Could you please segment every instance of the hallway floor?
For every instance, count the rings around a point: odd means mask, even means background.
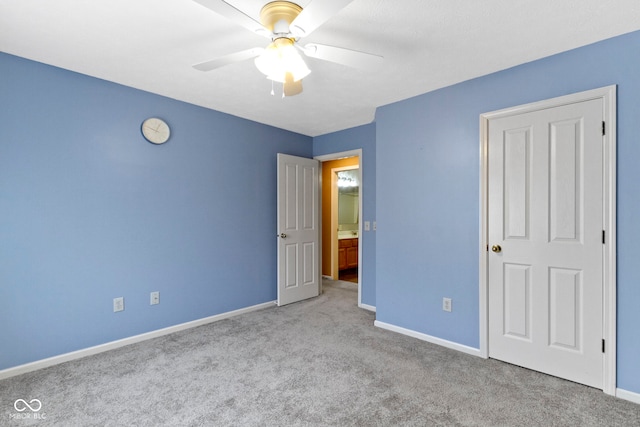
[[[340,271],[339,274],[339,280],[347,281],[355,283],[358,283],[358,268],[351,268],[353,269],[348,269]]]

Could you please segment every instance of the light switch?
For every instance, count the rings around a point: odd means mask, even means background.
[[[370,221],[365,221],[364,224],[364,231],[370,231]]]

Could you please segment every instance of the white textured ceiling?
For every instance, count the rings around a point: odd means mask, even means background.
[[[264,47],[269,40],[252,33],[190,0],[0,0],[0,51],[173,98],[310,136],[315,136],[373,122],[376,107],[553,54],[640,29],[640,0],[355,0],[304,40],[377,54],[385,58],[382,66],[374,71],[362,71],[311,58],[305,58],[312,72],[304,81],[304,92],[298,96],[282,99],[276,86],[276,96],[270,96],[271,85],[249,60],[209,72],[195,71],[193,64],[256,46]],[[257,20],[259,12],[266,0],[227,0],[231,4]],[[312,0],[299,0],[300,6],[305,7]]]

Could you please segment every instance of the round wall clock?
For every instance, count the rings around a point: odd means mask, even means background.
[[[168,125],[164,120],[157,118],[149,118],[142,122],[141,130],[144,137],[150,142],[154,144],[160,144],[165,143],[169,139],[170,135],[170,129]]]

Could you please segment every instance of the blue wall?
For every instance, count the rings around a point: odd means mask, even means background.
[[[276,299],[276,152],[312,157],[312,138],[0,53],[0,243],[0,370],[25,363],[200,318]],[[171,140],[158,147],[145,141],[140,134],[141,121],[150,116],[164,117],[172,128]],[[125,296],[125,312],[112,313],[112,298]],[[149,292],[160,291],[161,304],[149,306]]]
[[[635,32],[459,84],[380,108],[377,112],[377,245],[376,300],[378,320],[476,348],[479,344],[478,284],[479,266],[479,115],[486,112],[614,84],[618,84],[618,202],[617,206],[618,246],[618,388],[640,393],[640,309],[640,271],[636,266],[640,251],[640,223],[637,219],[640,208],[640,168],[636,167],[640,156],[640,72],[640,32]],[[453,297],[453,313],[442,312],[442,297]]]
[[[639,180],[640,136],[640,31],[544,59],[379,108],[375,124],[311,138],[0,53],[0,305],[0,370],[13,366],[266,301],[276,299],[275,192],[276,152],[308,157],[363,148],[364,190],[362,220],[378,222],[378,232],[364,233],[363,303],[376,306],[378,320],[478,348],[479,148],[479,117],[481,113],[613,84],[618,84],[618,387],[640,394],[640,331],[640,272],[634,266],[640,252],[640,223],[635,218],[640,210]],[[169,143],[157,147],[142,140],[139,123],[150,116],[164,117],[173,128]],[[125,296],[125,312],[112,313],[112,298]],[[453,298],[455,311],[446,314],[440,309],[443,295]],[[161,291],[161,305],[149,306],[149,291]]]
[[[362,126],[313,138],[313,155],[317,156],[358,149],[362,149],[362,156],[360,160],[362,169],[363,190],[362,197],[363,211],[360,217],[362,221],[369,221],[373,224],[376,218],[376,126],[374,123]],[[362,243],[362,263],[363,261],[361,284],[361,303],[376,307],[376,278],[375,273],[376,251],[376,234],[373,230],[365,231],[363,226]]]

